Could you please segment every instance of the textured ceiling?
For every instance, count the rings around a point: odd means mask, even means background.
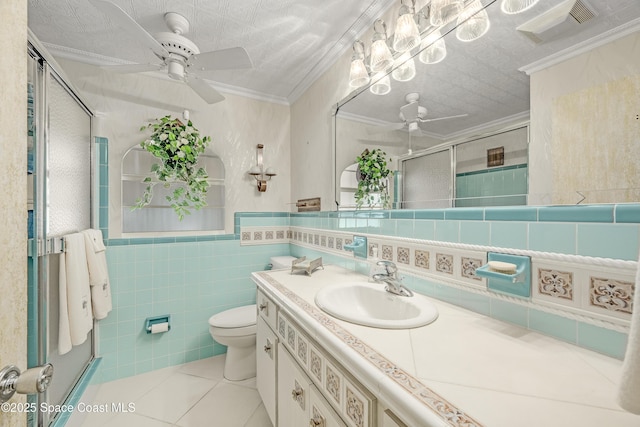
[[[110,0],[121,7],[151,34],[167,30],[163,18],[165,12],[179,12],[189,19],[192,28],[186,36],[196,43],[201,52],[239,46],[247,50],[254,63],[254,69],[210,72],[204,76],[222,89],[226,86],[277,101],[292,102],[344,53],[350,51],[353,40],[372,26],[373,21],[388,9],[397,10],[401,1],[377,0],[214,0]],[[428,109],[428,118],[468,113],[467,117],[421,124],[423,130],[436,136],[450,136],[495,120],[527,112],[529,108],[529,77],[518,69],[548,57],[615,28],[640,22],[640,0],[581,0],[596,11],[596,17],[581,26],[550,41],[538,45],[515,31],[516,27],[558,4],[560,0],[542,0],[526,13],[508,16],[500,12],[499,1],[482,0],[490,14],[491,28],[481,39],[470,43],[459,42],[452,33],[446,36],[448,55],[443,62],[435,65],[424,65],[416,61],[417,75],[411,82],[401,83],[391,80],[391,94],[377,97],[365,91],[342,107],[342,112],[387,122],[396,122],[406,93],[420,92],[420,104]],[[158,61],[149,50],[132,40],[86,0],[29,0],[29,28],[53,53],[97,64],[114,63],[152,63]],[[424,5],[428,0],[419,0],[418,7]],[[364,40],[368,50],[371,41]],[[394,23],[386,22],[390,30]]]
[[[141,0],[109,0],[122,8],[151,34],[168,31],[163,19],[165,12],[178,12],[190,20],[191,28],[185,36],[194,42],[202,52],[239,46],[246,48],[255,66],[250,70],[230,70],[210,72],[203,76],[211,81],[286,102],[296,98],[313,80],[351,46],[355,34],[365,27],[390,4],[382,0],[344,1],[338,0]],[[114,63],[158,63],[157,58],[141,44],[133,40],[86,0],[29,0],[28,18],[30,30],[56,55],[62,55],[99,64]]]

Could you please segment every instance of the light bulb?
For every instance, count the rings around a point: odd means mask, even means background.
[[[373,94],[378,95],[385,95],[390,92],[391,89],[390,84],[390,80],[388,75],[380,75],[380,74],[372,79],[376,82],[370,86],[370,90]]]
[[[432,0],[430,12],[430,22],[432,26],[438,27],[443,26],[454,20],[463,9],[464,7],[464,0]]]
[[[488,15],[486,11],[479,0],[475,0],[465,8],[465,9],[458,17],[456,32],[456,36],[460,41],[467,42],[479,39],[481,37],[490,29],[490,23]]]
[[[399,57],[396,62],[400,64],[394,69],[392,73],[392,77],[397,81],[403,82],[412,80],[416,76],[416,71],[414,59],[410,56],[410,52],[406,52],[406,53]]]
[[[370,65],[372,72],[379,72],[384,71],[391,67],[393,63],[393,59],[390,51],[386,43],[386,40],[377,40],[372,43],[371,49],[371,54]]]
[[[504,13],[509,14],[515,14],[523,12],[529,9],[535,5],[540,0],[503,0],[501,5],[501,9]]]
[[[359,58],[360,59],[353,59],[351,63],[349,78],[349,85],[354,88],[357,88],[365,85],[369,83],[370,79],[363,59]]]
[[[415,21],[412,9],[405,5],[402,5],[400,9],[400,14],[397,20],[394,36],[393,45],[393,49],[398,52],[405,52],[412,49],[420,43],[420,33]]]
[[[447,54],[445,41],[439,30],[436,30],[426,36],[421,45],[422,49],[417,58],[424,64],[435,64],[443,60]]]
[[[386,31],[386,24],[381,20],[376,20],[374,24],[374,35],[372,39],[370,62],[370,67],[372,72],[375,73],[384,71],[390,68],[393,64],[393,58],[389,48],[386,42],[387,38]]]

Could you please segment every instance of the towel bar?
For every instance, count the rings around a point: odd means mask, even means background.
[[[48,238],[44,240],[40,239],[37,242],[37,250],[38,256],[42,256],[52,254],[57,254],[62,253],[66,251],[65,245],[65,241],[63,237],[54,237],[52,238]]]

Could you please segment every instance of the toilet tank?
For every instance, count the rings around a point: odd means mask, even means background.
[[[271,269],[276,269],[291,268],[292,264],[292,260],[293,262],[296,258],[297,257],[289,256],[278,256],[274,257],[270,258]]]

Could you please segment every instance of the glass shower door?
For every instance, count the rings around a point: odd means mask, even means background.
[[[50,72],[47,85],[48,123],[46,196],[45,207],[46,226],[45,235],[50,239],[91,228],[91,116],[67,90],[54,74]],[[73,347],[69,353],[58,355],[59,292],[59,254],[50,254],[48,270],[49,281],[46,313],[48,320],[48,362],[54,365],[57,376],[48,391],[48,402],[52,404],[62,404],[67,395],[93,357],[93,333],[89,333],[89,337],[83,344]]]
[[[94,331],[89,333],[85,342],[61,356],[58,351],[59,300],[59,267],[62,236],[91,228],[92,222],[93,157],[91,139],[91,113],[50,66],[37,48],[29,44],[29,132],[28,157],[30,168],[28,211],[29,215],[29,256],[28,260],[29,278],[29,367],[49,363],[54,364],[54,375],[49,388],[43,393],[29,397],[31,401],[53,405],[63,405],[94,357]],[[58,414],[51,412],[29,414],[28,426],[48,426]]]

